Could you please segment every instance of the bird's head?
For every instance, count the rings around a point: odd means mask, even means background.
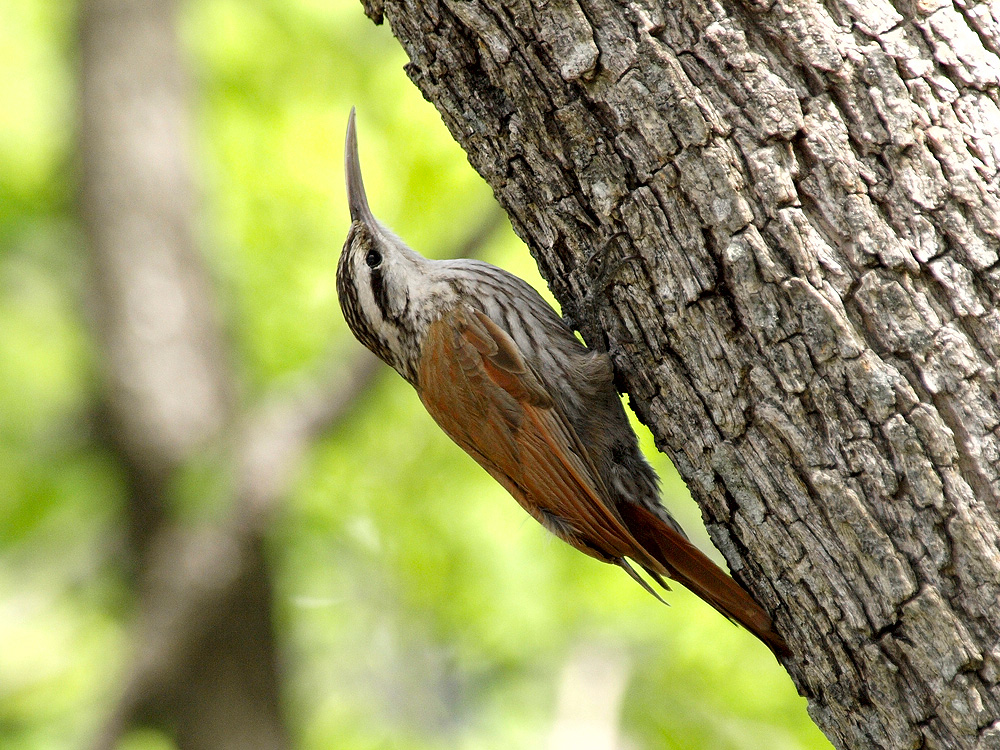
[[[426,305],[435,284],[432,263],[413,251],[398,237],[374,218],[367,200],[359,163],[354,109],[352,108],[348,124],[345,148],[345,169],[348,200],[352,222],[339,261],[337,271],[337,287],[340,304],[347,323],[358,340],[411,382],[415,383],[420,340],[426,321]]]

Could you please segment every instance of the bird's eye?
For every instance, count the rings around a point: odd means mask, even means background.
[[[366,253],[365,261],[369,268],[377,268],[383,261],[382,255],[377,249],[371,249]]]

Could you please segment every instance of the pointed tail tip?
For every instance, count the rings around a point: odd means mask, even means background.
[[[792,652],[786,641],[774,630],[773,625],[767,631],[750,631],[769,648],[776,657],[783,659],[791,656]]]
[[[695,591],[735,623],[742,626],[769,648],[776,657],[783,658],[791,656],[792,652],[786,641],[777,631],[772,617],[733,579],[729,578],[732,583],[732,592],[736,597],[728,596],[723,600],[716,600],[706,597],[695,589]]]
[[[791,652],[786,642],[776,631],[771,617],[739,584],[702,552],[655,513],[643,506],[635,503],[622,503],[618,507],[628,529],[648,557],[663,566],[665,575],[683,585],[732,621],[742,626],[765,644],[778,657],[789,657]]]

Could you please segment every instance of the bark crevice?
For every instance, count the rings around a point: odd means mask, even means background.
[[[525,0],[388,1],[383,10],[412,60],[407,69],[495,191],[586,340],[607,344],[634,407],[686,479],[737,579],[772,609],[798,653],[787,665],[821,727],[841,748],[984,747],[997,736],[1000,690],[981,674],[1000,636],[993,613],[1000,602],[1000,457],[997,355],[1000,351],[997,262],[1000,245],[1000,109],[997,20],[944,5],[907,17],[886,4],[783,2],[733,7],[684,2],[622,5],[602,0],[567,0],[535,13]],[[631,260],[597,283],[589,266],[596,247]]]

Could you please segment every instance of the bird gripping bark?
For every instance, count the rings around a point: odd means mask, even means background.
[[[472,260],[430,260],[418,255],[373,217],[365,192],[358,157],[354,109],[348,122],[345,156],[347,191],[352,222],[337,268],[337,290],[343,314],[354,336],[412,384],[436,424],[510,492],[520,505],[553,534],[593,558],[617,565],[657,598],[652,586],[633,568],[633,563],[666,590],[665,577],[683,584],[727,617],[743,625],[779,655],[789,650],[766,613],[739,585],[695,547],[660,502],[657,476],[643,456],[613,384],[609,355],[587,349],[554,310],[526,282],[490,264]]]

